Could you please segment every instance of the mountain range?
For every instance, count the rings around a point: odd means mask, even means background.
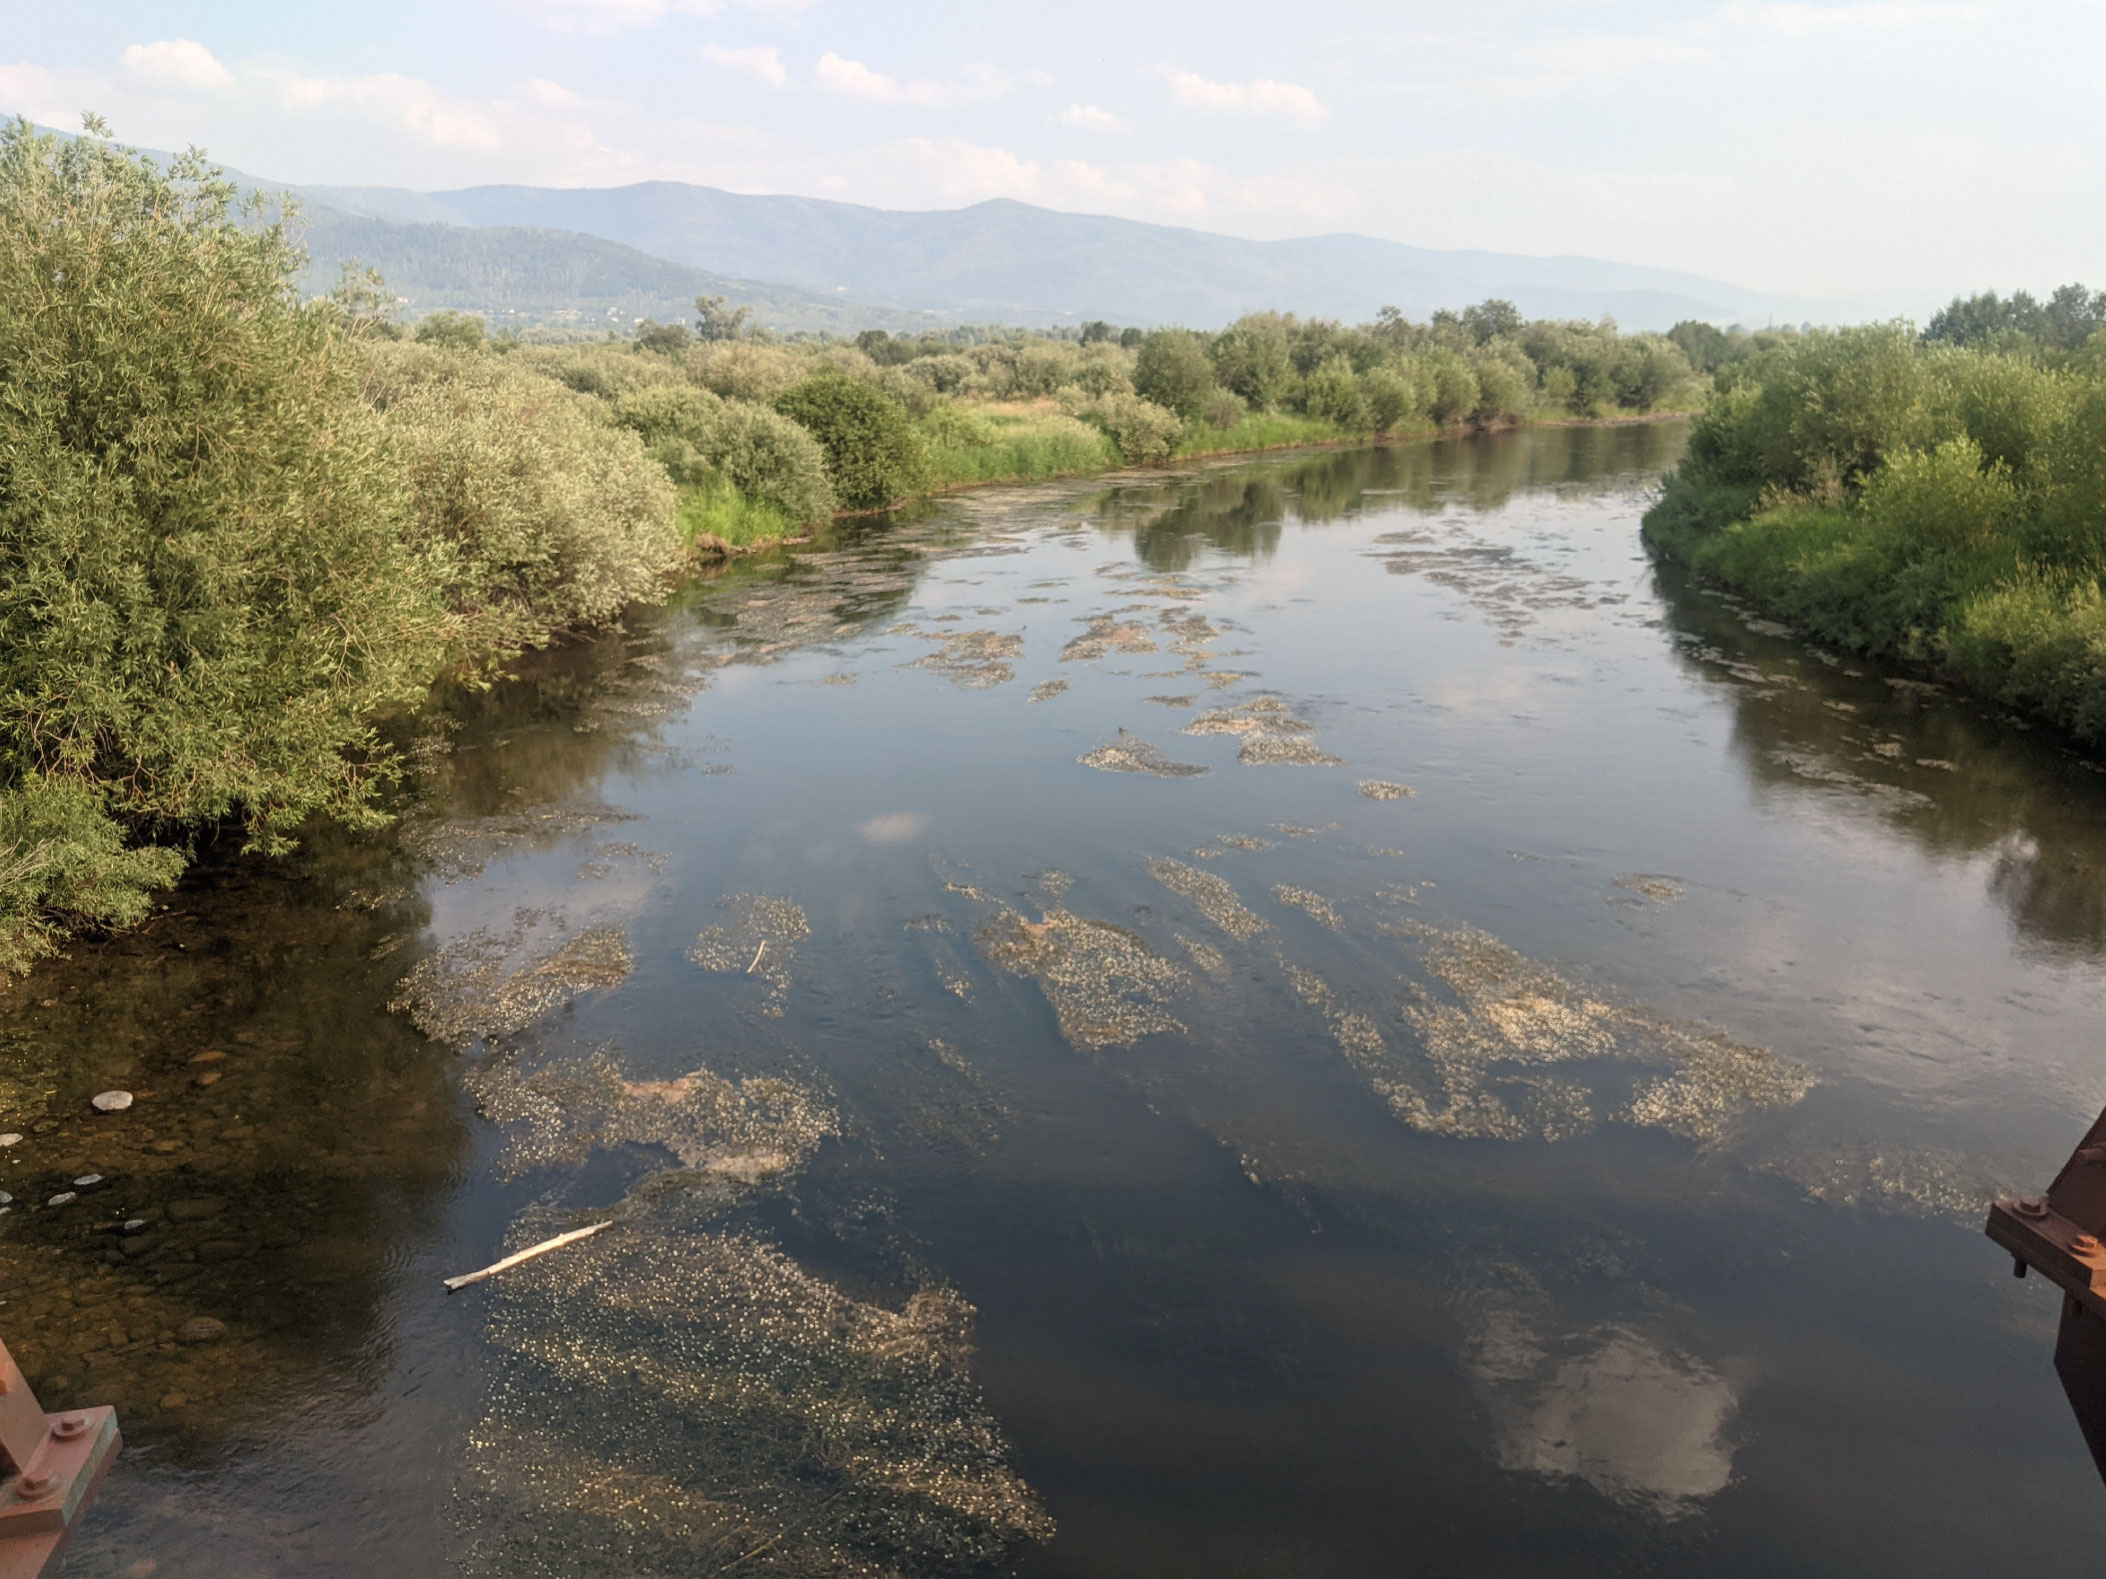
[[[1246,311],[1273,308],[1361,322],[1391,304],[1415,319],[1497,295],[1532,317],[1614,318],[1627,329],[1663,329],[1684,318],[1750,324],[1846,320],[1868,315],[1852,304],[1768,294],[1700,276],[1586,258],[1427,249],[1348,233],[1267,242],[994,199],[957,210],[895,211],[806,197],[744,195],[684,183],[652,182],[614,188],[486,186],[439,192],[334,185],[300,188],[318,285],[348,256],[379,267],[414,315],[444,307],[488,311],[501,320],[589,324],[684,316],[695,294],[723,294],[775,329],[894,329],[974,321],[1046,326],[1103,318],[1116,324],[1218,326]]]

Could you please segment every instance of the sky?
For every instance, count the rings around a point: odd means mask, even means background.
[[[70,131],[92,109],[126,142],[163,149],[199,144],[224,163],[275,182],[449,188],[491,182],[593,187],[660,178],[901,208],[950,208],[997,197],[1261,238],[1353,231],[1422,246],[1602,257],[1921,315],[1957,291],[2106,283],[2106,0],[1470,0],[1273,0],[1062,0],[1057,4],[898,0],[368,0],[350,5],[0,0],[0,111]]]

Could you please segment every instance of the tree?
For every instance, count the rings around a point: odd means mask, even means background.
[[[1149,401],[1171,411],[1187,422],[1199,419],[1206,397],[1216,386],[1213,367],[1198,336],[1187,329],[1166,329],[1149,333],[1139,347],[1133,378],[1135,392]]]
[[[849,509],[882,509],[905,498],[921,486],[924,470],[922,453],[904,408],[879,390],[842,374],[826,371],[805,380],[776,398],[775,409],[800,424],[820,443],[838,500]]]
[[[689,341],[689,330],[684,323],[659,323],[646,318],[637,329],[636,342],[639,349],[647,352],[671,356],[685,349]]]
[[[1464,309],[1460,325],[1480,347],[1495,338],[1516,335],[1520,330],[1524,320],[1518,308],[1511,301],[1494,298]]]
[[[125,834],[182,842],[184,826],[235,817],[255,848],[282,848],[302,821],[321,812],[364,823],[392,761],[369,721],[418,700],[446,650],[449,622],[419,558],[402,540],[406,504],[377,419],[358,399],[361,348],[335,304],[300,300],[301,257],[284,224],[193,152],[161,165],[93,135],[63,143],[18,121],[0,133],[0,828],[14,844],[0,878],[0,952],[19,963],[48,910],[122,921],[143,912],[145,889],[182,866],[175,852],[129,849]],[[33,887],[56,875],[63,891]]]
[[[1682,350],[1694,369],[1703,373],[1713,373],[1726,362],[1731,350],[1731,343],[1726,333],[1713,324],[1699,320],[1681,320],[1668,332],[1667,338]]]
[[[1115,339],[1115,332],[1108,322],[1101,320],[1090,320],[1081,326],[1079,339],[1082,345],[1087,346]]]
[[[749,306],[730,308],[724,295],[697,296],[695,303],[698,319],[695,331],[696,338],[706,343],[736,340],[744,336],[751,310]]]
[[[418,323],[413,339],[419,343],[451,349],[472,351],[481,348],[486,334],[486,323],[482,316],[452,311],[443,311],[428,315]]]

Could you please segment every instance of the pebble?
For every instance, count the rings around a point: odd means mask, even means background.
[[[10,1148],[21,1143],[24,1138],[22,1134],[14,1132],[0,1134],[0,1148]]]
[[[184,1343],[196,1344],[216,1341],[227,1332],[226,1324],[218,1319],[207,1317],[200,1317],[184,1322],[177,1330],[177,1338]]]
[[[88,1173],[73,1179],[72,1183],[78,1190],[87,1191],[98,1188],[104,1181],[103,1176],[98,1173]]]
[[[14,1198],[8,1192],[0,1191],[0,1206],[6,1206],[12,1204]]]
[[[68,1191],[56,1194],[47,1201],[47,1206],[53,1208],[62,1207],[72,1203],[78,1198],[74,1192]]]
[[[159,1401],[159,1407],[163,1410],[170,1411],[179,1410],[185,1407],[189,1401],[186,1395],[179,1392],[172,1392],[162,1396]]]
[[[122,1111],[130,1107],[134,1100],[132,1093],[120,1090],[112,1090],[97,1094],[91,1100],[91,1105],[100,1112],[108,1113]]]
[[[225,1207],[224,1198],[210,1197],[201,1197],[178,1200],[170,1203],[167,1209],[167,1216],[174,1222],[199,1222],[218,1216]]]
[[[194,1055],[187,1061],[191,1064],[204,1064],[224,1061],[227,1056],[224,1052],[215,1050],[207,1050]]]
[[[200,1087],[209,1087],[224,1078],[222,1072],[215,1070],[209,1070],[194,1077],[194,1083]]]
[[[141,1218],[134,1218],[125,1221],[122,1226],[123,1232],[127,1234],[136,1234],[146,1229],[149,1225],[147,1219]]]

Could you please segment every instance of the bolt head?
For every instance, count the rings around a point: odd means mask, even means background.
[[[18,1498],[24,1501],[36,1501],[48,1496],[58,1488],[60,1478],[54,1473],[46,1471],[19,1474],[15,1481],[15,1491]]]
[[[88,1426],[87,1416],[79,1413],[69,1413],[59,1417],[51,1426],[51,1434],[63,1440],[77,1437],[85,1432]]]
[[[2047,1204],[2044,1198],[2021,1198],[2013,1203],[2013,1208],[2018,1215],[2028,1218],[2041,1218],[2047,1214]]]

